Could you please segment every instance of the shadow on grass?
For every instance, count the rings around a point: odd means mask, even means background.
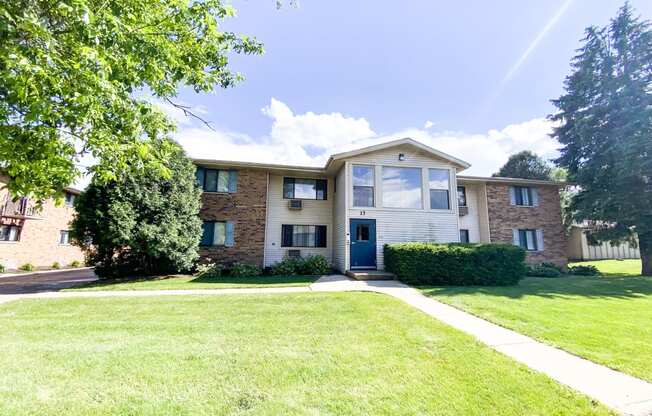
[[[211,285],[232,287],[240,285],[259,285],[263,286],[269,284],[279,285],[286,284],[297,284],[304,283],[309,284],[316,280],[319,276],[299,276],[295,275],[289,276],[243,276],[239,277],[231,276],[222,276],[216,277],[185,275],[165,275],[161,276],[139,276],[135,277],[103,279],[77,286],[75,288],[95,288],[99,289],[117,285],[150,286],[151,282],[156,284],[151,286],[154,290],[157,282],[161,282],[161,286],[180,288],[192,289],[193,284]]]
[[[569,298],[576,297],[621,299],[646,297],[652,295],[652,277],[620,277],[609,276],[591,277],[581,277],[577,276],[553,278],[525,278],[518,285],[499,287],[475,286],[455,286],[443,287],[423,286],[419,287],[426,296],[446,296],[451,297],[462,294],[481,294],[496,297],[503,297],[517,299],[526,296],[536,296],[548,298]]]

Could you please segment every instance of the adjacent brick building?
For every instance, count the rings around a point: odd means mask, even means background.
[[[84,256],[79,248],[69,244],[68,228],[74,214],[72,202],[79,191],[69,188],[66,192],[66,199],[60,206],[56,205],[54,200],[47,200],[40,210],[33,202],[26,198],[22,198],[14,201],[6,189],[0,189],[0,263],[8,270],[16,269],[28,263],[39,268],[50,268],[55,262],[63,267],[75,261],[83,262]],[[0,188],[8,179],[0,176]]]

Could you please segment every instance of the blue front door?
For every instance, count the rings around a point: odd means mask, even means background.
[[[350,269],[376,269],[376,221],[372,219],[350,219]]]

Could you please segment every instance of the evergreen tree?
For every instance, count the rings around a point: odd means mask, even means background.
[[[523,151],[518,153],[511,155],[506,163],[500,168],[499,172],[492,175],[495,177],[507,177],[529,179],[549,180],[551,175],[552,169],[548,163],[543,159],[530,151]]]
[[[552,134],[563,146],[557,163],[568,170],[569,180],[580,188],[572,197],[570,208],[576,221],[593,220],[597,225],[590,235],[595,242],[610,241],[615,244],[626,239],[632,241],[637,233],[642,260],[642,274],[652,275],[652,31],[649,22],[634,16],[631,7],[626,3],[607,27],[587,27],[583,44],[572,62],[572,73],[565,80],[565,93],[553,103],[559,111],[549,117],[560,124]]]
[[[152,171],[138,171],[107,182],[94,179],[90,185],[75,201],[76,215],[72,223],[71,232],[74,242],[85,250],[90,264],[96,265],[96,272],[101,276],[122,276],[138,274],[147,275],[183,271],[192,268],[198,257],[197,251],[202,231],[199,215],[201,191],[196,184],[195,167],[176,143],[167,141],[166,145],[174,150],[165,167],[171,172],[171,178],[166,178]]]

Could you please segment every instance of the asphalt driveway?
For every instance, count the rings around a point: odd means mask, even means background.
[[[13,294],[20,294],[56,291],[91,281],[98,280],[92,269],[78,269],[76,270],[66,270],[44,273],[37,273],[5,277],[0,277],[0,295]]]

